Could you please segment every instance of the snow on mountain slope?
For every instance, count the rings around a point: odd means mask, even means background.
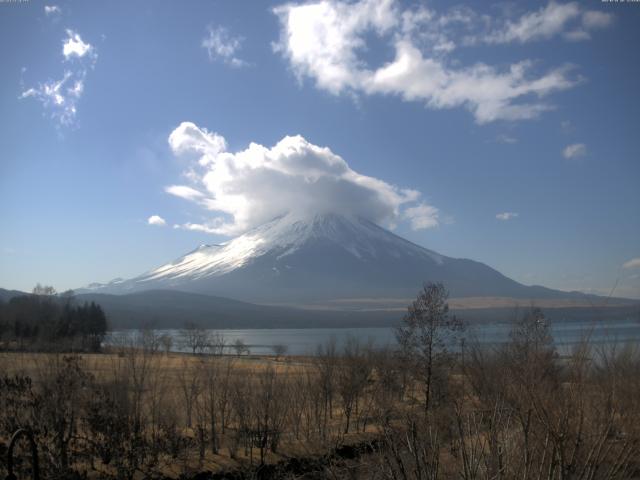
[[[443,257],[435,253],[413,244],[393,235],[367,220],[335,215],[317,215],[310,218],[296,217],[289,215],[274,220],[238,237],[223,245],[203,246],[169,264],[164,265],[135,280],[139,282],[150,282],[158,280],[176,280],[199,279],[210,276],[220,276],[247,265],[253,259],[268,254],[274,254],[279,261],[293,254],[310,241],[319,240],[336,244],[355,257],[363,260],[367,259],[373,261],[380,254],[390,254],[398,258],[410,254],[430,259],[437,263],[442,263]]]
[[[447,257],[412,243],[361,217],[327,214],[304,217],[289,214],[275,219],[221,245],[204,245],[172,262],[132,279],[94,287],[90,290],[106,293],[126,293],[144,290],[169,289],[223,296],[257,303],[301,303],[350,298],[412,298],[424,281],[442,281],[454,297],[477,297],[492,296],[526,298],[557,298],[568,294],[539,287],[527,287],[508,278],[484,264],[470,260]]]

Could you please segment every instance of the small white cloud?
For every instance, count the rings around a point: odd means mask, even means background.
[[[581,143],[578,143],[569,145],[564,148],[562,153],[565,159],[569,159],[582,157],[586,155],[587,151],[586,145]]]
[[[327,148],[315,145],[299,135],[285,137],[271,147],[251,143],[246,149],[235,152],[228,151],[225,139],[220,135],[185,121],[170,134],[169,143],[174,153],[190,159],[190,178],[193,186],[175,185],[165,187],[168,193],[190,201],[211,212],[211,216],[206,222],[185,224],[174,227],[225,235],[238,234],[285,214],[306,215],[333,213],[359,216],[375,222],[392,224],[401,220],[408,220],[414,229],[422,229],[438,225],[438,210],[422,201],[420,192],[392,185],[380,179],[361,174],[353,170],[344,159]]]
[[[46,16],[55,16],[61,14],[61,8],[56,5],[45,5],[44,7],[44,11]]]
[[[228,64],[235,67],[239,67],[248,65],[245,61],[237,57],[236,53],[240,50],[242,41],[241,37],[233,37],[226,28],[209,26],[207,31],[207,35],[201,42],[202,47],[206,49],[210,60],[214,60],[219,59]]]
[[[513,219],[519,217],[519,214],[515,212],[504,212],[496,214],[496,219],[503,221],[508,221]]]
[[[160,226],[164,226],[166,225],[166,221],[161,217],[157,215],[153,215],[148,218],[147,222],[149,225]]]
[[[623,268],[628,269],[640,268],[640,257],[638,258],[634,258],[628,261],[623,264]]]
[[[78,33],[73,31],[74,30],[66,29],[67,38],[63,40],[63,54],[66,59],[77,58],[81,58],[87,55],[92,55],[94,51],[92,45],[84,42]]]

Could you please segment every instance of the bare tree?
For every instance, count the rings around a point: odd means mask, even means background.
[[[338,356],[336,341],[335,337],[331,337],[324,345],[319,345],[314,360],[314,364],[317,370],[319,387],[322,394],[323,404],[321,405],[323,418],[321,431],[326,432],[327,423],[333,416],[333,403],[336,387],[336,373],[338,362]]]
[[[218,453],[219,449],[220,424],[224,422],[225,415],[228,408],[228,404],[229,376],[231,369],[233,358],[229,357],[223,358],[214,355],[206,358],[204,362],[202,375],[203,381],[202,409],[205,417],[205,421],[209,428],[209,439],[212,453]]]
[[[159,342],[163,349],[165,353],[165,354],[169,354],[173,345],[173,340],[172,336],[166,333],[162,333],[159,338]]]
[[[376,380],[372,394],[374,405],[376,412],[375,416],[380,424],[384,424],[389,423],[394,412],[403,398],[406,387],[406,371],[395,352],[388,348],[383,348],[375,351],[370,355],[371,361],[375,374]]]
[[[144,350],[152,354],[157,353],[161,345],[160,341],[160,337],[155,330],[149,327],[144,327],[139,334],[138,343]]]
[[[369,360],[367,353],[360,343],[354,337],[349,337],[345,345],[342,363],[337,373],[338,392],[342,400],[342,408],[345,419],[345,426],[344,433],[349,433],[351,419],[354,412],[358,416],[359,401],[369,381],[372,371],[372,366]]]
[[[278,359],[282,356],[286,355],[286,354],[288,350],[288,346],[284,344],[273,344],[271,348],[276,358],[277,359]]]
[[[396,336],[403,358],[412,369],[423,388],[424,398],[424,411],[428,411],[432,396],[432,388],[435,374],[437,369],[444,360],[448,358],[451,345],[456,338],[456,333],[463,329],[463,324],[454,316],[449,316],[448,297],[448,292],[441,283],[427,283],[409,307],[400,327],[396,328]]]
[[[218,377],[217,390],[217,411],[219,416],[221,433],[224,434],[227,426],[231,408],[230,403],[232,384],[232,378],[234,363],[234,359],[231,357],[225,357],[223,363],[222,361],[220,376]]]
[[[181,341],[183,348],[189,349],[194,354],[202,354],[210,346],[210,339],[209,332],[198,324],[191,322],[186,322],[183,329],[180,332]]]
[[[255,446],[259,447],[260,462],[264,464],[267,448],[276,454],[287,416],[289,403],[283,378],[283,374],[280,374],[270,365],[267,369],[256,374],[258,379],[253,386],[252,404],[251,432]]]
[[[41,392],[43,400],[39,414],[41,418],[40,427],[48,440],[45,444],[45,452],[49,457],[49,461],[55,471],[62,476],[68,475],[73,458],[72,444],[78,433],[79,419],[81,415],[81,408],[87,388],[94,378],[84,370],[79,356],[56,356],[45,364],[39,365],[40,375]]]
[[[191,358],[183,357],[181,373],[178,377],[178,383],[182,396],[186,419],[186,426],[191,429],[192,425],[194,406],[196,401],[201,392],[202,387],[201,362],[194,363]]]
[[[217,332],[213,334],[209,334],[208,339],[208,343],[207,350],[210,355],[218,356],[223,355],[224,351],[226,347],[226,339],[221,333]]]
[[[249,354],[250,352],[249,348],[242,339],[238,338],[233,344],[233,348],[235,351],[237,356],[240,356],[244,354]]]
[[[55,288],[51,286],[44,286],[39,283],[33,288],[32,293],[37,296],[53,296],[57,293]]]

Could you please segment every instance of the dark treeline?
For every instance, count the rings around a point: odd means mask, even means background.
[[[71,290],[58,296],[52,287],[45,287],[38,285],[34,289],[32,294],[13,297],[6,304],[0,300],[0,347],[4,349],[17,350],[40,350],[45,351],[58,350],[99,351],[107,329],[107,319],[101,307],[94,302],[78,304]]]

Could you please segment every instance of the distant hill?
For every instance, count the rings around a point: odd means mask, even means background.
[[[397,325],[405,312],[408,301],[391,309],[361,306],[357,309],[307,309],[260,305],[219,297],[169,290],[151,290],[122,295],[96,293],[80,294],[76,296],[78,302],[96,302],[105,310],[111,329],[123,329],[148,327],[157,328],[181,328],[187,322],[195,322],[206,328],[230,329],[257,328],[330,328],[392,326]],[[632,303],[628,302],[602,307],[589,307],[551,306],[542,308],[551,321],[559,322],[570,321],[611,321],[620,319],[637,318],[640,322],[640,302]],[[465,306],[453,299],[451,303],[453,313],[470,322],[478,323],[509,322],[514,318],[516,308],[512,306],[501,306],[497,308],[482,307],[478,308],[475,302]],[[0,289],[0,298],[6,301],[15,296],[28,294],[20,291]],[[519,309],[527,307],[526,301]]]
[[[12,298],[17,296],[28,295],[28,293],[16,290],[8,290],[0,288],[0,300],[6,302],[7,302]]]
[[[393,326],[398,324],[406,310],[400,308],[393,310],[317,310],[258,305],[225,298],[168,290],[153,290],[124,295],[94,294],[82,294],[77,296],[79,301],[94,301],[103,307],[113,329],[149,326],[156,328],[180,328],[187,322],[194,322],[208,328],[230,329],[257,328],[329,328]],[[599,308],[572,307],[544,308],[545,315],[552,321],[608,321],[630,318],[640,318],[640,304],[628,304]],[[516,311],[514,307],[475,308],[451,309],[453,313],[471,323],[509,322],[514,318]]]
[[[397,312],[382,311],[374,312],[324,311],[258,305],[226,298],[169,290],[152,290],[123,295],[116,295],[93,293],[76,295],[79,301],[94,301],[102,306],[107,314],[112,328],[139,328],[145,326],[156,328],[180,328],[187,322],[194,322],[208,328],[282,328],[379,326],[392,324],[399,316]]]

